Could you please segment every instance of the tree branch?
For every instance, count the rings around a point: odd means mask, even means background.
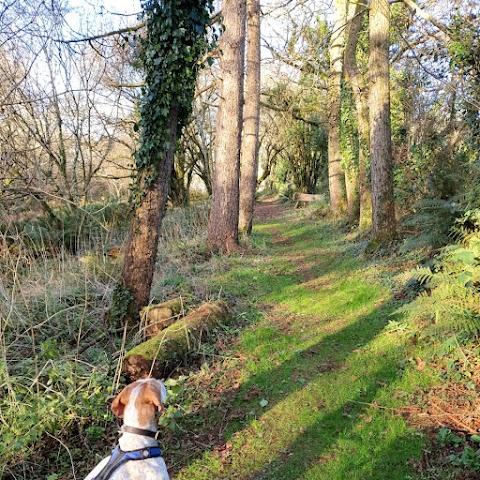
[[[445,35],[447,40],[449,39],[449,31],[447,27],[428,12],[424,10],[413,0],[403,0],[403,2],[413,13],[418,15],[421,18],[429,22],[433,25]]]
[[[54,39],[55,42],[60,43],[68,44],[75,43],[88,42],[113,36],[120,35],[126,33],[135,32],[145,27],[145,23],[143,22],[133,27],[129,27],[105,33],[96,35],[89,37],[85,37],[77,39],[71,39],[67,40],[63,39]]]
[[[298,114],[294,109],[283,109],[279,107],[260,101],[260,105],[271,110],[284,113],[287,113],[291,115],[293,119],[298,120],[303,122],[314,126],[319,127],[323,126],[323,123],[319,121],[307,119]]]

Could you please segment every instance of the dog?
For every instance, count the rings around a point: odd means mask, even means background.
[[[123,419],[122,434],[117,445],[111,455],[100,462],[84,480],[169,480],[168,471],[156,438],[157,424],[155,415],[156,411],[162,412],[167,395],[165,387],[160,380],[152,379],[141,379],[124,388],[113,401],[111,409],[116,416]]]

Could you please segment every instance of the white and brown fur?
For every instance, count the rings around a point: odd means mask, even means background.
[[[154,379],[143,379],[130,384],[120,392],[111,405],[112,412],[119,418],[124,419],[124,425],[155,432],[157,431],[157,424],[155,413],[163,411],[166,397],[166,389],[161,381]],[[113,472],[109,480],[170,480],[163,456],[136,461],[128,461]],[[130,451],[158,445],[156,439],[146,436],[124,432],[118,441],[120,448],[124,451]],[[84,480],[94,480],[111,458],[107,457],[99,463]]]

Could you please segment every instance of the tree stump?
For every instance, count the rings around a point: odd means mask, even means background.
[[[181,319],[162,330],[150,339],[136,346],[127,353],[123,362],[122,371],[130,382],[151,376],[156,378],[160,378],[171,372],[179,365],[184,362],[188,355],[196,351],[200,342],[206,338],[213,327],[226,322],[228,315],[227,305],[221,301],[204,303]]]

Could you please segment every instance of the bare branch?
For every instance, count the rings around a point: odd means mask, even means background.
[[[413,13],[418,15],[421,18],[429,22],[433,25],[444,34],[447,40],[449,39],[449,32],[447,27],[428,12],[421,8],[415,1],[411,0],[403,0],[403,2]]]
[[[135,26],[124,28],[109,32],[88,37],[84,37],[76,39],[53,39],[57,43],[61,43],[68,44],[85,42],[89,42],[110,37],[138,31],[145,27],[145,23],[143,22]]]

